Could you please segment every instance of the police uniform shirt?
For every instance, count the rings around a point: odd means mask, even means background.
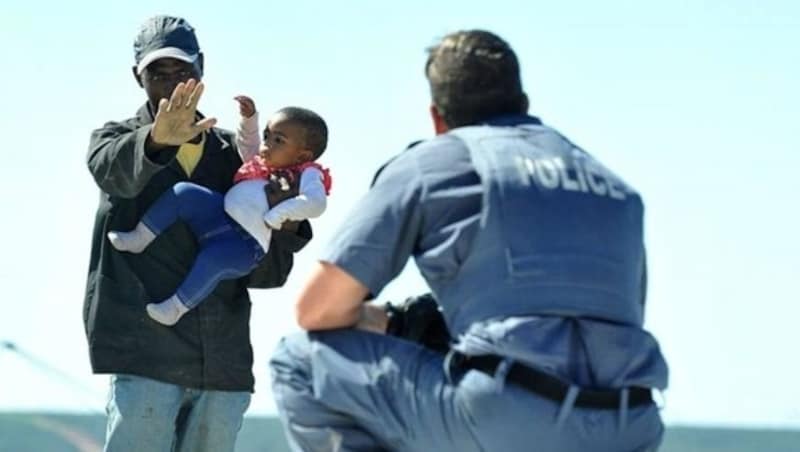
[[[459,267],[469,252],[472,241],[478,231],[483,191],[479,175],[474,171],[468,149],[458,138],[447,133],[412,147],[394,158],[381,169],[368,193],[363,197],[337,232],[321,260],[335,264],[357,279],[376,295],[402,271],[409,257],[413,256],[420,271],[426,279],[457,278]],[[667,367],[655,339],[642,329],[592,320],[546,316],[533,316],[489,320],[475,324],[458,339],[457,349],[468,354],[498,354],[547,371],[580,385],[602,387],[620,387],[632,385],[659,388],[667,387]],[[488,125],[519,126],[541,124],[537,118],[526,116],[513,116],[490,121]]]

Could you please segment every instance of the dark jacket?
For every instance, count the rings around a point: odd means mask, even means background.
[[[101,190],[99,205],[96,215],[83,315],[93,371],[97,373],[129,373],[192,388],[221,390],[252,391],[254,382],[252,371],[253,357],[249,334],[250,304],[247,287],[279,287],[284,283],[293,264],[293,253],[301,249],[312,237],[308,222],[302,222],[297,233],[274,231],[268,254],[249,278],[222,281],[205,301],[185,315],[174,327],[164,327],[146,316],[145,303],[160,301],[173,294],[193,263],[197,250],[197,243],[190,229],[180,222],[165,231],[141,254],[122,253],[114,249],[106,238],[108,230],[128,230],[134,227],[150,204],[163,192],[179,181],[191,181],[223,193],[231,186],[234,173],[241,163],[231,132],[215,128],[207,133],[203,155],[191,177],[187,177],[175,158],[177,147],[156,151],[146,150],[144,146],[154,118],[146,104],[137,113],[136,117],[120,122],[110,122],[92,133],[87,160],[89,169]]]

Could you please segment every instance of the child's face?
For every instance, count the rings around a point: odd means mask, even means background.
[[[269,120],[264,131],[262,144],[259,150],[260,155],[264,158],[267,164],[273,167],[286,167],[306,162],[312,160],[313,156],[312,152],[304,146],[304,130],[296,123],[289,121],[282,113],[278,113]]]

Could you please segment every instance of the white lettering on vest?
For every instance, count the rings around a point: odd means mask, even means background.
[[[516,156],[516,166],[525,186],[533,182],[546,189],[562,189],[566,191],[589,193],[600,196],[607,196],[619,200],[624,200],[626,196],[623,183],[604,168],[592,160],[578,157],[573,159],[570,166],[560,157],[540,158],[535,159],[528,157]]]
[[[561,185],[564,190],[571,191],[580,191],[580,186],[577,179],[570,179],[569,171],[568,171],[564,162],[560,157],[553,158],[554,164],[558,167],[561,180]]]
[[[621,182],[612,178],[608,178],[609,196],[612,198],[619,200],[625,200],[625,194],[621,187]]]
[[[535,168],[532,160],[525,158],[520,155],[515,156],[516,167],[518,171],[519,179],[522,185],[527,186],[531,186],[531,181],[530,174],[534,174]]]
[[[606,194],[607,190],[605,183],[605,181],[599,173],[595,165],[588,161],[585,167],[587,175],[587,180],[591,189],[593,193],[602,196]]]
[[[542,186],[548,189],[554,189],[559,187],[559,175],[556,163],[550,159],[538,159],[534,161],[536,168],[535,175],[538,176],[538,180]]]

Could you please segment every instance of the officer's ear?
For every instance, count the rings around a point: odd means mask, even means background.
[[[432,102],[429,109],[434,128],[436,135],[444,134],[449,131],[449,127],[446,123],[437,106]]]

